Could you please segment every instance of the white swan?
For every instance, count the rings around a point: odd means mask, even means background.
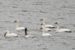
[[[24,30],[26,28],[22,27],[17,27],[16,30]]]
[[[26,28],[24,27],[20,27],[19,24],[19,20],[18,19],[15,21],[16,25],[16,30],[24,30]]]
[[[11,33],[7,30],[4,35],[6,37],[16,37],[19,36],[15,33]]]
[[[46,29],[42,29],[42,36],[53,36],[49,33],[46,33],[46,31],[45,33]],[[48,31],[48,30],[47,29],[47,31]]]
[[[56,32],[72,32],[71,29],[63,28],[60,28],[56,29]]]
[[[42,33],[42,36],[53,36],[51,34],[47,33]]]
[[[51,31],[53,29],[48,28],[43,25],[41,26],[43,30],[44,28],[44,31]]]
[[[55,26],[47,24],[45,24],[45,20],[43,19],[41,19],[42,23],[41,24],[41,29],[44,29],[46,31],[51,31],[53,27],[54,28],[57,28]]]
[[[41,19],[42,23],[41,25],[44,25],[44,27],[49,28],[57,28],[55,26],[48,24],[45,23],[45,19]]]
[[[55,26],[47,24],[44,26],[47,28],[55,28]]]
[[[72,32],[72,30],[67,28],[60,28],[57,24],[59,23],[57,22],[55,23],[57,26],[56,30],[55,28],[56,32]]]

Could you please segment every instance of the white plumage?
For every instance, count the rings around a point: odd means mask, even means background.
[[[47,24],[44,26],[47,28],[55,28],[55,26]]]
[[[71,32],[71,29],[61,28],[57,29],[56,28],[56,32]]]
[[[45,31],[51,31],[51,29],[49,28],[47,28],[43,25],[42,24],[42,29]]]
[[[47,33],[42,33],[42,36],[53,36],[51,34]]]
[[[24,27],[20,27],[19,24],[19,20],[17,20],[15,21],[16,25],[16,30],[24,30],[26,28]]]
[[[5,34],[3,35],[6,37],[14,37],[19,36],[15,33],[11,33],[7,30]]]
[[[57,27],[55,30],[57,31],[55,32],[72,32],[72,30],[67,28],[60,28],[60,26],[58,24],[60,23],[56,22],[55,23]]]
[[[26,28],[24,27],[16,27],[16,30],[24,30]]]
[[[47,24],[46,25],[44,19],[40,19],[42,20],[41,27],[43,29],[46,31],[51,31],[53,27],[54,29],[55,27],[55,26]]]

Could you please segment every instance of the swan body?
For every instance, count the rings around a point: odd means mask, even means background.
[[[45,27],[48,28],[55,28],[55,26],[46,24]]]
[[[30,37],[30,35],[26,35],[25,37]]]
[[[59,28],[61,29],[57,29],[56,32],[71,32],[71,30],[69,29],[63,28]]]
[[[51,29],[46,27],[45,27],[43,24],[42,29],[46,31],[51,31]]]
[[[31,35],[27,35],[24,37],[28,38],[29,37],[34,37]]]
[[[51,31],[51,29],[49,28],[42,28],[46,31]]]
[[[21,27],[19,26],[19,22],[18,18],[15,22],[16,24],[16,28],[17,32],[19,30],[24,30],[25,28],[26,27]]]
[[[51,29],[49,28],[47,28],[43,26],[42,31],[42,36],[52,36],[51,34],[44,32],[47,31],[51,31]]]
[[[72,32],[72,30],[67,28],[59,28],[61,27],[57,25],[60,24],[57,22],[55,22],[56,26],[57,26],[56,31],[57,32],[70,32],[68,33]]]
[[[26,28],[24,27],[17,27],[16,30],[24,30]]]
[[[45,23],[44,19],[41,19],[42,23],[41,24],[41,29],[44,29],[46,31],[51,31],[53,27],[54,28],[56,27],[52,25],[50,25]]]
[[[53,36],[51,34],[47,33],[42,33],[42,36]]]
[[[3,35],[6,37],[16,37],[19,36],[15,33],[10,33],[9,31],[5,31],[7,32]]]
[[[17,34],[13,33],[9,34],[6,34],[6,37],[17,36]]]

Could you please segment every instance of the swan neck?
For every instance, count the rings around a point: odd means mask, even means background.
[[[60,29],[58,25],[57,28],[58,31]]]
[[[16,28],[19,27],[19,22],[17,20],[16,24]]]
[[[7,29],[7,34],[11,34],[10,33]]]
[[[42,33],[45,33],[45,28],[43,26]]]

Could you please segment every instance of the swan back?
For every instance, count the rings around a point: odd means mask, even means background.
[[[24,27],[17,27],[16,30],[24,30],[26,28]]]
[[[6,37],[18,36],[16,33],[10,33],[9,30],[6,30],[5,34],[3,35]]]
[[[19,36],[17,34],[13,33],[9,34],[6,34],[6,37],[10,37]]]
[[[24,30],[26,28],[24,27],[20,27],[19,24],[20,26],[19,21],[18,19],[14,21],[17,21],[15,22],[16,24],[16,30]]]
[[[57,28],[55,26],[48,24],[45,23],[45,19],[40,20],[42,21],[42,26],[46,28]]]
[[[51,34],[47,33],[42,33],[42,36],[53,36]]]
[[[62,28],[61,29],[57,29],[56,32],[71,32],[71,30],[70,29]]]

